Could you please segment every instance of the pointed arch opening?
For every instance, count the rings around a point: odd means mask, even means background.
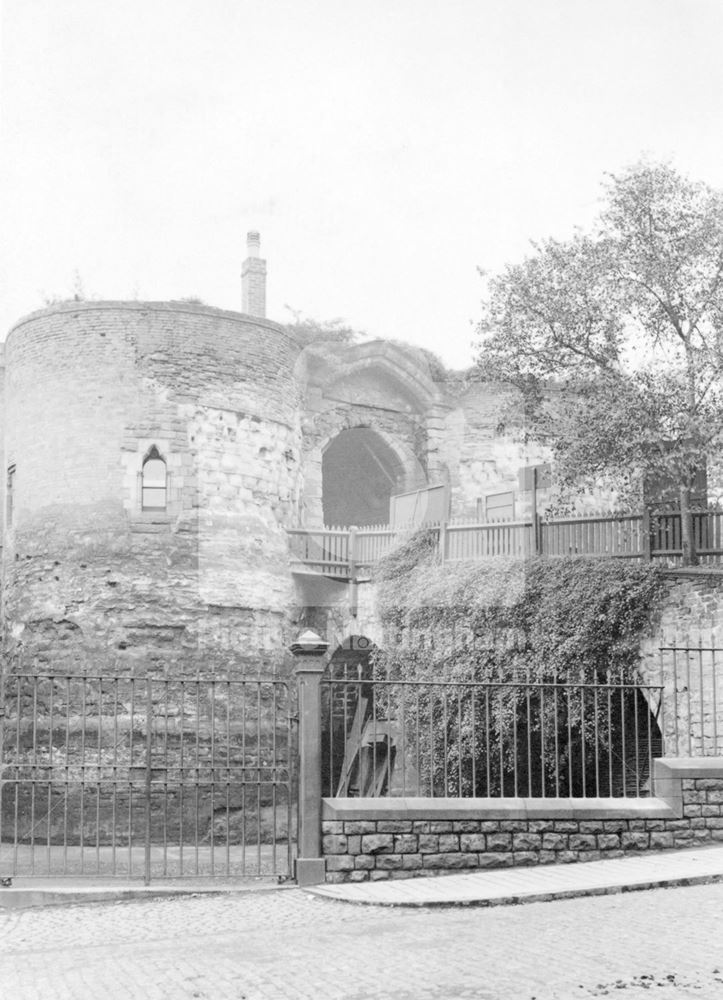
[[[142,510],[167,510],[167,464],[154,444],[149,450],[144,459],[141,472],[141,482]]]
[[[322,501],[324,524],[331,526],[367,526],[389,523],[390,496],[404,487],[405,471],[401,460],[379,434],[369,427],[354,427],[342,431],[330,441],[322,455]]]

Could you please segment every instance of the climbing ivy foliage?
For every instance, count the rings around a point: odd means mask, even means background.
[[[415,534],[379,565],[376,580],[385,637],[384,649],[376,654],[374,670],[387,680],[436,682],[385,687],[386,703],[374,710],[405,725],[407,750],[415,755],[421,784],[441,795],[612,795],[632,759],[639,763],[638,737],[650,729],[646,706],[634,684],[640,639],[653,618],[664,587],[658,570],[611,559],[568,558],[517,560],[501,559],[443,564],[438,560],[435,529]]]
[[[640,641],[656,612],[665,585],[657,568],[610,559],[570,558],[515,560],[498,558],[465,563],[439,563],[436,550],[436,532],[432,529],[418,532],[380,563],[376,576],[379,606],[385,631],[385,649],[377,657],[378,667],[401,678],[430,677],[481,679],[494,675],[527,675],[536,680],[582,679],[588,682],[602,679],[611,671],[616,679],[633,679]]]

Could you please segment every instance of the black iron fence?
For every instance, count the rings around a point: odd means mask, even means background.
[[[660,683],[664,690],[664,713],[660,722],[665,736],[666,753],[672,756],[698,757],[723,755],[723,649],[711,643],[690,644],[685,640],[674,640],[660,647]]]
[[[360,676],[357,668],[351,668],[340,676],[322,682],[322,784],[326,796],[533,797],[647,796],[650,791],[653,758],[663,755],[660,727],[661,686],[643,686],[610,678],[592,683],[572,679],[558,682],[533,680],[529,677],[472,681],[371,679]]]
[[[149,677],[24,673],[5,676],[0,708],[0,875],[81,875],[167,878],[193,876],[291,875],[295,835],[295,795],[291,692],[285,681],[212,677]]]

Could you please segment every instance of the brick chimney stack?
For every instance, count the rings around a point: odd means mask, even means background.
[[[247,314],[263,318],[266,316],[266,260],[259,258],[260,246],[260,234],[255,231],[249,231],[247,235],[247,256],[242,266],[242,311]]]

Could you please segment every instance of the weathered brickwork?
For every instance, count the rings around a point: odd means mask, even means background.
[[[361,881],[439,874],[466,869],[488,869],[519,865],[566,863],[621,857],[629,853],[705,845],[723,841],[723,777],[686,779],[682,781],[683,807],[681,818],[573,820],[567,819],[505,820],[385,819],[323,821],[323,844],[328,882]]]

